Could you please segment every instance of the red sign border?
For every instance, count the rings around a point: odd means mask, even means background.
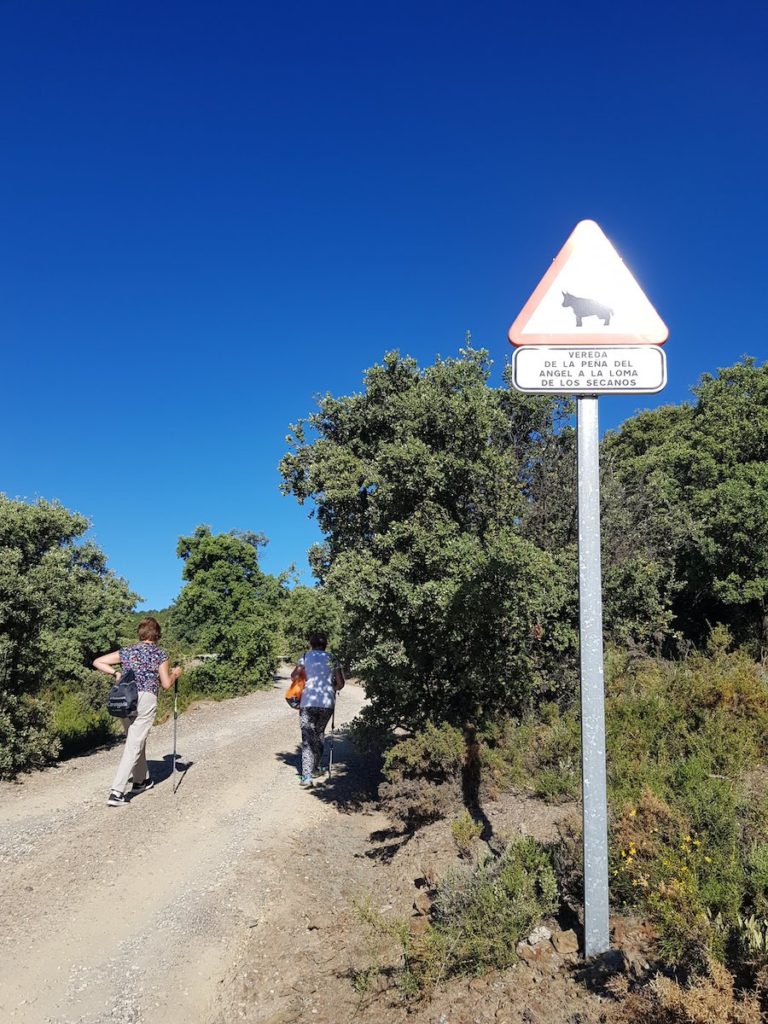
[[[657,345],[663,345],[669,337],[668,329],[659,316],[662,330],[646,334],[629,334],[607,335],[603,333],[592,333],[588,331],[580,335],[530,334],[522,338],[522,333],[536,310],[551,287],[554,280],[570,257],[578,240],[577,236],[585,226],[596,227],[603,237],[606,237],[595,221],[583,220],[578,223],[534,291],[509,329],[508,338],[511,344],[516,347],[531,346],[561,346]],[[647,300],[656,314],[655,307]],[[616,253],[617,259],[622,258]]]

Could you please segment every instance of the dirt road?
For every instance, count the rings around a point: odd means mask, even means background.
[[[281,873],[275,869],[302,844],[302,833],[340,814],[319,788],[308,792],[299,789],[296,771],[297,717],[283,702],[281,680],[274,690],[190,710],[179,721],[178,753],[186,771],[174,797],[170,781],[172,722],[152,730],[148,745],[150,769],[159,784],[121,808],[107,808],[106,797],[119,753],[118,748],[79,758],[11,784],[0,784],[0,1020],[21,1024],[202,1024],[212,1018],[217,986],[243,936],[267,914],[279,931],[281,912],[293,912],[274,883]],[[353,718],[363,703],[362,690],[350,684],[339,699],[337,726]]]

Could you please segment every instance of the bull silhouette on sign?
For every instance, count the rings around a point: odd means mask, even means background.
[[[596,316],[603,320],[603,325],[608,326],[614,311],[610,308],[591,299],[575,296],[567,292],[563,292],[563,299],[562,306],[572,308],[576,317],[576,326],[581,327],[583,318],[589,316]]]

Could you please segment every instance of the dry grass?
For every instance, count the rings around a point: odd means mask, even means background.
[[[739,998],[734,989],[734,979],[727,969],[715,961],[711,961],[706,976],[697,979],[689,985],[682,985],[667,978],[658,977],[640,991],[628,995],[621,1003],[612,1019],[611,1024],[760,1024],[763,1019],[757,994],[752,993]]]

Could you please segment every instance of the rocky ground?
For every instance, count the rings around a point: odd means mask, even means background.
[[[277,865],[269,885],[282,893],[282,908],[273,904],[242,938],[236,956],[221,985],[213,1024],[240,1020],[253,1024],[353,1024],[567,1024],[596,1024],[610,1019],[614,1002],[599,971],[586,976],[573,932],[553,920],[521,946],[522,961],[512,969],[485,977],[448,982],[431,1000],[415,1005],[407,1003],[386,968],[397,961],[396,948],[372,937],[355,906],[364,905],[390,919],[407,919],[413,932],[422,927],[429,904],[428,883],[461,862],[446,822],[435,823],[410,838],[400,835],[370,804],[366,804],[366,775],[354,770],[338,780],[331,798],[339,813],[306,833],[291,859]],[[499,800],[484,809],[497,837],[521,830],[544,840],[554,838],[559,821],[573,812],[573,807],[552,808],[521,797]],[[377,963],[385,969],[366,986],[360,986],[359,977]],[[355,767],[355,751],[345,749],[344,758]],[[284,910],[289,905],[295,909],[287,918]]]

